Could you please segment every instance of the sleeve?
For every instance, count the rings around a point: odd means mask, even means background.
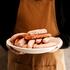
[[[11,1],[6,2],[8,1],[3,1],[3,4],[1,4],[5,6],[2,6],[1,13],[0,12],[1,16],[0,14],[1,19],[0,24],[0,46],[1,44],[3,48],[7,50],[6,44],[6,40],[13,34],[13,32],[16,22],[16,17],[18,8],[19,2],[18,0],[9,0]]]
[[[64,0],[56,0],[56,4],[55,2],[56,8],[56,14],[57,22],[60,33],[59,37],[63,40],[63,46],[60,48],[65,48],[69,47],[70,43],[70,30],[69,32],[70,28],[69,23],[70,23],[69,14],[69,9],[68,11],[69,7],[70,6],[66,5],[68,4],[67,0],[65,3]],[[68,8],[65,8],[66,7]],[[66,4],[66,3],[67,3],[67,4]]]
[[[58,36],[63,40],[63,44],[61,48],[61,49],[68,48],[70,44],[70,35],[67,33],[62,33]]]

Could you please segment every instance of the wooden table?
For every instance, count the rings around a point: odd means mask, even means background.
[[[36,55],[35,53],[34,55],[32,54],[17,55],[15,54],[10,51],[8,51],[8,70],[65,70],[65,66],[64,63],[65,65],[64,58],[64,51],[63,50],[59,50],[53,53],[49,53],[39,54]]]

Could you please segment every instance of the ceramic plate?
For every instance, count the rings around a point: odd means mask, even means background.
[[[51,40],[53,41],[57,44],[53,46],[49,46],[45,48],[24,48],[18,47],[13,45],[10,40],[12,39],[10,37],[6,42],[6,44],[8,48],[11,47],[16,50],[22,52],[20,53],[33,54],[40,54],[50,52],[48,53],[53,52],[57,51],[62,45],[63,43],[64,42],[60,39],[62,38],[57,37],[55,38],[55,37],[49,39],[53,39]]]

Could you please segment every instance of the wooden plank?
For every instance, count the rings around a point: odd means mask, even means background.
[[[8,54],[8,70],[20,70],[18,69],[23,70],[66,70],[65,67],[64,55],[64,51],[63,50],[59,50],[53,53],[47,53],[36,55],[24,54],[26,55],[16,55],[13,53],[9,51]]]

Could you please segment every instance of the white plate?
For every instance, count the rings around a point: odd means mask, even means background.
[[[35,54],[40,54],[50,52],[55,52],[56,51],[62,46],[63,42],[60,38],[55,38],[56,42],[58,42],[58,44],[54,46],[45,48],[23,48],[14,46],[10,41],[11,38],[9,38],[6,42],[8,48],[11,47],[16,50],[21,52],[22,53]]]
[[[16,34],[15,34],[10,38],[6,41],[6,44],[8,48],[12,47],[14,49],[18,51],[20,51],[20,53],[35,54],[40,54],[50,52],[55,52],[56,51],[62,46],[63,42],[61,39],[61,38],[58,37],[54,38],[56,37],[49,38],[53,40],[51,41],[55,41],[53,42],[58,43],[54,46],[43,48],[24,48],[18,47],[12,44],[10,40],[15,37],[20,36],[18,35],[23,35],[25,33],[18,33]]]

